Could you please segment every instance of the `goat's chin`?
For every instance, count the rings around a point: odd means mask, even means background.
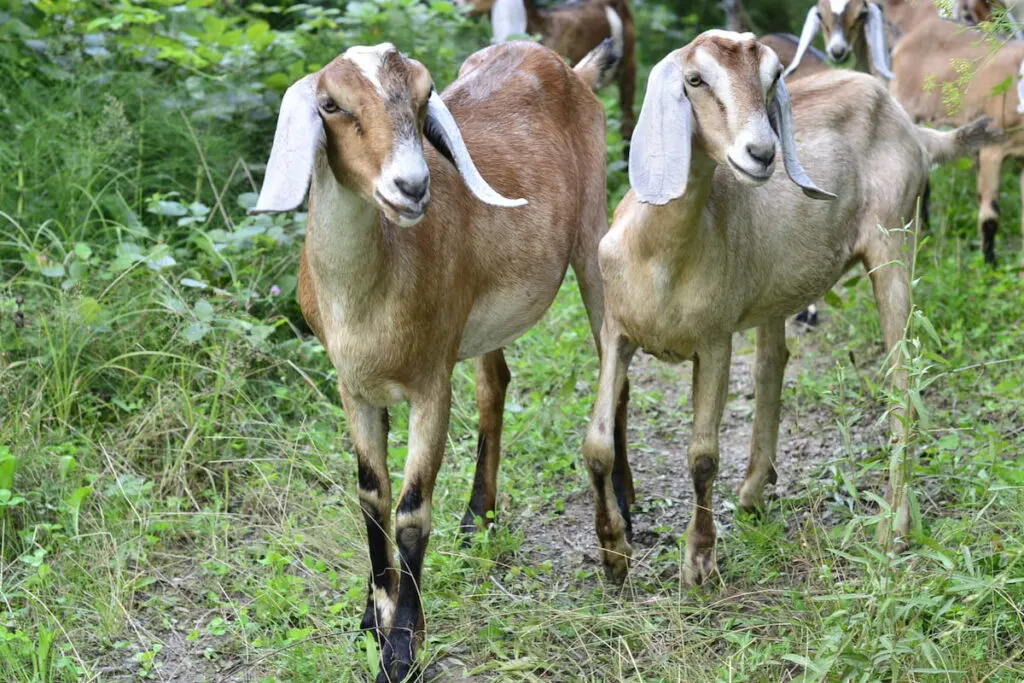
[[[759,173],[753,173],[747,170],[728,156],[728,165],[735,178],[743,184],[752,187],[760,187],[769,181],[773,174],[775,169],[775,164],[773,163],[767,167],[761,169]]]
[[[402,228],[410,228],[418,224],[424,218],[428,204],[429,198],[421,203],[420,208],[412,209],[402,206],[396,202],[392,202],[385,198],[379,191],[375,191],[373,198],[378,207],[388,221]]]

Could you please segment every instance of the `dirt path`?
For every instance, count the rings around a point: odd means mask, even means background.
[[[636,493],[633,511],[635,571],[645,572],[644,557],[657,547],[673,546],[684,533],[691,514],[692,486],[685,462],[692,415],[690,401],[691,365],[671,366],[639,353],[630,369],[632,399],[629,414],[628,443]],[[720,437],[720,468],[715,487],[715,508],[720,537],[730,534],[737,492],[743,479],[748,459],[754,412],[754,347],[738,334],[734,340],[729,396]],[[801,410],[785,398],[779,438],[777,486],[766,488],[766,495],[787,498],[802,493],[809,478],[829,475],[821,465],[845,457],[841,437],[830,408],[823,403]],[[547,560],[557,567],[571,571],[582,566],[598,566],[590,489],[581,485],[566,495],[564,513],[558,515],[552,505],[533,512],[518,561],[533,564]],[[786,369],[785,386],[792,386],[801,370],[809,365],[816,373],[828,373],[830,361],[824,354],[813,352],[818,339],[804,335],[795,345],[798,332],[790,331],[790,350],[800,346]],[[882,442],[883,435],[875,420],[862,420],[850,430],[855,452]],[[789,518],[787,524],[799,523],[800,519]],[[662,400],[650,400],[659,393]]]

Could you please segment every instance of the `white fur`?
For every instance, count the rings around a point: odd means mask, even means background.
[[[527,34],[527,18],[524,0],[496,0],[491,10],[492,32],[492,42],[498,43],[507,41],[511,35]]]
[[[1017,85],[1018,99],[1018,103],[1017,110],[1019,114],[1024,114],[1024,62],[1023,60],[1018,71],[1018,81]]]
[[[390,43],[382,43],[375,46],[355,46],[350,48],[342,55],[356,64],[362,73],[376,89],[378,93],[383,94],[383,89],[379,75],[380,68],[387,54],[396,50],[395,46]]]
[[[848,4],[849,4],[849,0],[830,0],[830,5],[833,13],[838,14],[842,13],[845,9]]]
[[[375,586],[373,589],[373,601],[383,623],[382,625],[389,628],[392,625],[395,611],[395,605],[387,590]]]

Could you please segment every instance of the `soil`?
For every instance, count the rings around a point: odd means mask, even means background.
[[[686,453],[691,418],[691,364],[671,366],[638,352],[630,368],[631,402],[628,417],[628,445],[636,495],[632,510],[634,561],[632,575],[642,580],[649,569],[643,559],[662,547],[673,547],[684,534],[690,519],[693,499]],[[822,374],[829,371],[830,358],[813,350],[818,342],[813,333],[808,337],[798,322],[788,332],[792,357],[787,367],[777,457],[778,483],[765,489],[766,499],[800,497],[811,479],[831,478],[827,463],[848,461],[832,409],[822,402],[800,410],[785,398],[785,387],[792,386],[803,367]],[[729,397],[722,423],[719,471],[715,484],[715,512],[719,538],[727,537],[733,528],[738,489],[743,481],[749,456],[754,410],[754,347],[740,334],[734,338]],[[563,513],[551,505],[529,512],[530,519],[514,519],[513,526],[528,528],[517,562],[528,564],[550,561],[558,574],[584,567],[599,567],[590,487],[582,484],[565,496]],[[884,430],[878,413],[850,427],[851,444],[856,454],[884,443]],[[823,523],[830,522],[827,510],[802,509],[785,523],[796,524],[812,513]],[[664,399],[655,404],[638,398],[657,391]],[[794,352],[793,338],[803,336],[800,353]],[[719,547],[719,563],[723,562],[723,549]]]

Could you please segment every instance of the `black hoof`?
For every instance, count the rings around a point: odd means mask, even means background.
[[[814,307],[810,307],[799,313],[796,317],[796,321],[804,324],[810,327],[815,327],[818,323],[818,315],[817,311]]]
[[[407,629],[395,629],[385,640],[381,653],[381,670],[377,676],[376,683],[397,683],[416,680],[417,676],[412,634]]]

